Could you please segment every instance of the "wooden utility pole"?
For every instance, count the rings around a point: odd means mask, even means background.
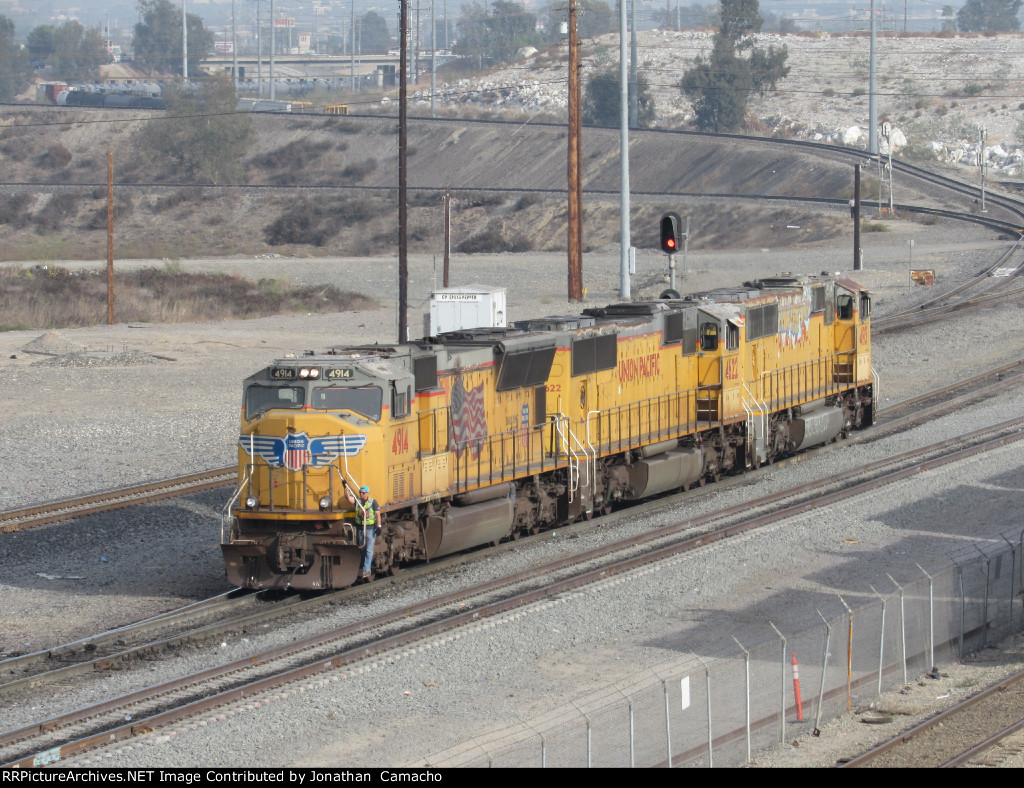
[[[108,151],[107,162],[107,291],[107,324],[113,326],[114,322],[113,239],[114,207],[113,194],[113,165],[112,152]]]
[[[407,42],[408,0],[400,0],[400,76],[399,99],[399,147],[398,164],[399,186],[399,265],[398,342],[402,343],[408,341],[407,316],[408,261],[407,238],[407,56]]]
[[[581,245],[582,235],[580,131],[581,127],[579,71],[579,59],[576,0],[569,0],[569,19],[568,23],[569,45],[568,70],[568,236],[568,301],[582,301],[582,252]]]

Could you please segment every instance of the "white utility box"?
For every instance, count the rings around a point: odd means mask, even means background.
[[[446,332],[485,327],[505,327],[507,323],[506,302],[506,288],[475,284],[467,286],[441,289],[432,293],[430,297],[429,336],[435,336]]]

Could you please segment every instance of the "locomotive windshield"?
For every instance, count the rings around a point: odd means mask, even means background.
[[[305,392],[303,388],[298,386],[267,386],[254,384],[247,387],[245,394],[245,417],[250,420],[272,409],[300,409],[304,405],[305,397]]]
[[[379,421],[382,409],[382,389],[376,386],[347,387],[341,386],[322,386],[314,389],[312,397],[312,406],[318,410],[348,410],[353,411],[373,421]]]

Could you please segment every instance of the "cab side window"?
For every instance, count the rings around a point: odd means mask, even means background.
[[[409,396],[408,389],[404,390],[400,390],[396,387],[392,393],[392,405],[391,414],[393,419],[405,418],[409,412]]]
[[[701,343],[699,348],[703,351],[714,351],[718,349],[718,326],[716,323],[709,322],[701,324],[700,330],[700,337]]]
[[[852,296],[848,294],[842,294],[837,296],[836,303],[837,318],[841,320],[850,320],[853,316],[853,309],[854,301]]]
[[[726,326],[726,350],[736,350],[739,346],[740,328],[730,322]]]
[[[870,316],[871,306],[871,301],[870,296],[863,292],[860,297],[859,313],[859,317],[862,322]]]

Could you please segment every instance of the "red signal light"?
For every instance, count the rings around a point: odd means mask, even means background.
[[[671,254],[677,251],[681,235],[680,230],[681,219],[677,213],[672,212],[668,212],[661,217],[660,224],[660,241],[662,250],[667,253]]]

